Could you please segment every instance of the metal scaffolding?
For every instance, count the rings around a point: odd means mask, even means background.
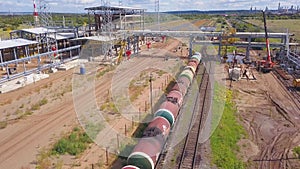
[[[102,23],[102,33],[103,35],[108,37],[109,41],[101,45],[103,53],[104,53],[104,60],[108,60],[109,54],[110,56],[110,52],[112,49],[112,34],[113,28],[112,17],[112,13],[111,9],[110,2],[109,0],[101,0],[101,3],[104,8],[103,12]]]
[[[50,9],[51,11],[50,6],[46,0],[39,0],[39,9],[38,7],[39,13],[39,18],[40,26],[46,27],[53,26],[52,16],[50,11]]]
[[[98,35],[105,36],[112,41],[106,41],[102,43],[101,47],[103,51],[104,55],[104,60],[109,60],[111,56],[112,49],[115,44],[114,40],[119,39],[124,39],[121,34],[117,33],[118,30],[137,29],[144,29],[144,9],[134,8],[130,7],[116,6],[110,6],[110,2],[106,0],[102,0],[101,6],[97,6],[93,7],[85,8],[85,10],[88,10],[89,20],[89,32],[90,36],[100,36]],[[94,24],[91,16],[91,15],[94,15]]]

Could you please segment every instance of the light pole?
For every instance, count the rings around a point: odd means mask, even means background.
[[[153,105],[152,98],[153,100],[152,93],[152,85],[153,75],[151,72],[150,75],[149,79],[150,85],[150,106],[151,114],[153,114]]]

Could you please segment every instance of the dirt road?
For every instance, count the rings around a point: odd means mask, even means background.
[[[42,147],[46,147],[59,137],[62,132],[69,131],[76,124],[76,117],[72,103],[71,93],[66,93],[64,98],[51,101],[50,95],[48,95],[49,103],[36,112],[32,115],[18,120],[9,120],[8,125],[5,129],[0,130],[0,168],[7,168],[18,169],[22,167],[28,167],[33,168],[37,154]],[[57,87],[56,85],[62,86],[67,85],[71,78],[67,78],[74,72],[72,70],[67,72],[59,73],[52,76],[48,79],[39,82],[33,85],[0,96],[2,101],[8,100],[12,100],[11,104],[6,106],[10,106],[18,107],[22,104],[28,104],[28,97],[32,95],[36,97],[40,91],[36,89],[41,89],[50,82],[54,83],[49,90]],[[43,93],[43,97],[47,97],[47,94]],[[64,77],[67,80],[63,81]],[[55,107],[50,105],[55,104]],[[0,108],[6,107],[5,105]]]
[[[299,161],[295,160],[292,151],[293,147],[300,145],[299,133],[300,127],[300,111],[298,107],[291,97],[288,95],[288,91],[280,85],[279,81],[270,74],[262,74],[256,73],[257,81],[247,81],[243,79],[241,81],[234,83],[233,89],[238,91],[236,100],[235,100],[240,118],[242,121],[250,136],[249,140],[242,140],[239,144],[242,146],[240,155],[241,155],[245,162],[249,163],[251,167],[248,168],[258,168],[263,169],[270,168],[300,168],[300,164]]]

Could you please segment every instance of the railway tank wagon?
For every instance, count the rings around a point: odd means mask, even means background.
[[[163,102],[158,110],[155,112],[154,116],[156,117],[160,116],[166,118],[169,122],[171,126],[175,123],[175,120],[178,114],[180,107],[178,105],[171,102],[167,100],[168,101]]]
[[[184,77],[188,78],[189,82],[187,85],[188,86],[192,83],[194,76],[193,70],[192,72],[190,69],[187,69],[183,70],[183,71],[179,76],[179,78]]]
[[[154,168],[156,161],[157,160],[163,146],[169,133],[171,127],[169,121],[163,117],[158,116],[153,119],[149,124],[145,130],[144,130],[142,139],[139,142],[135,147],[132,153],[131,154],[128,158],[128,164],[130,164],[140,168]]]
[[[142,169],[154,169],[155,167],[156,162],[163,147],[164,143],[165,142],[161,142],[161,140],[157,139],[154,137],[145,137],[147,138],[142,138],[135,147],[129,157],[127,161],[129,165],[133,165]]]
[[[166,138],[169,132],[171,127],[169,122],[166,118],[159,116],[157,117],[156,117],[152,120],[144,131],[143,133],[143,137],[156,137],[163,140],[166,140]]]
[[[167,100],[173,103],[175,103],[179,105],[180,106],[182,105],[183,101],[183,96],[181,92],[175,90],[171,90],[167,96]]]
[[[197,67],[197,63],[195,62],[189,62],[187,66],[186,65],[185,69],[190,69],[193,73],[195,75]]]
[[[140,168],[132,165],[128,165],[122,168],[123,169],[140,169]]]
[[[172,89],[173,90],[179,91],[184,97],[187,92],[189,86],[189,82],[190,83],[188,78],[186,77],[180,77],[178,78],[176,83]]]
[[[122,169],[154,169],[157,161],[162,150],[166,140],[171,128],[174,124],[177,117],[180,109],[183,103],[183,99],[186,94],[188,89],[192,82],[196,73],[198,66],[202,58],[201,54],[196,52],[196,54],[191,57],[188,64],[180,74],[178,78],[176,83],[171,90],[167,95],[166,100],[160,105],[159,109],[155,112],[153,120],[149,123],[147,127],[144,131],[141,139],[135,147],[132,152],[129,156],[127,160],[128,165],[123,167]]]

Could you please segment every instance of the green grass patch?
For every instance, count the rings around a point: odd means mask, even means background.
[[[31,108],[32,111],[35,111],[40,109],[40,107],[39,103],[32,105]]]
[[[86,133],[93,139],[95,139],[99,132],[104,129],[105,125],[104,127],[104,124],[98,123],[93,123],[91,122],[87,124],[85,128],[86,129]]]
[[[75,127],[71,133],[67,136],[59,140],[54,146],[51,151],[51,154],[56,155],[56,154],[60,155],[67,154],[73,155],[75,156],[83,152],[87,149],[89,144],[93,142],[92,141],[88,135],[80,129],[77,127]]]
[[[0,121],[0,129],[3,129],[7,127],[7,121]]]
[[[218,110],[220,106],[216,106],[223,101],[225,101],[225,104],[222,118],[217,128],[211,137],[212,161],[217,167],[227,169],[241,169],[245,168],[245,164],[239,159],[238,159],[236,154],[239,152],[239,147],[237,144],[240,139],[246,135],[246,133],[242,126],[238,122],[235,114],[236,112],[235,104],[232,101],[233,96],[233,92],[225,89],[218,85],[216,85],[215,90],[214,103],[213,112],[215,115],[215,111],[221,111],[223,110]],[[226,94],[225,98],[224,90]],[[214,120],[213,123],[217,123]]]
[[[105,103],[100,106],[100,110],[103,111],[110,111],[115,113],[119,112],[117,108],[113,102],[107,102]]]
[[[31,106],[31,110],[34,111],[39,110],[41,106],[46,105],[48,102],[49,101],[45,98],[44,98],[37,103]]]
[[[43,98],[39,103],[40,106],[46,105],[48,102],[49,101],[45,98]]]
[[[33,113],[33,112],[27,109],[24,113],[23,115],[26,116],[32,115]]]
[[[160,76],[160,77],[165,74],[166,74],[166,72],[162,70],[159,70],[155,72]]]
[[[287,28],[289,31],[289,32],[295,34],[295,37],[298,41],[300,38],[300,19],[288,19],[276,20],[272,20],[268,19],[267,22],[268,31],[273,32],[283,32],[283,33],[287,32]],[[261,20],[255,20],[251,19],[253,20],[245,20],[248,22],[261,27],[262,29],[263,27],[263,21]]]
[[[45,149],[42,149],[39,153],[39,155],[37,157],[37,162],[36,169],[41,169],[50,168],[52,164],[51,163],[51,158],[50,160],[51,153]]]
[[[296,147],[293,149],[293,152],[297,157],[298,158],[300,159],[300,146]]]
[[[141,73],[138,78],[130,81],[129,87],[130,99],[132,102],[136,100],[143,92],[146,87],[150,84],[149,81],[149,76],[146,71],[145,71],[141,72]]]
[[[98,79],[105,75],[107,73],[111,71],[115,70],[116,67],[114,66],[108,66],[108,67],[96,74],[96,78],[98,78]]]

